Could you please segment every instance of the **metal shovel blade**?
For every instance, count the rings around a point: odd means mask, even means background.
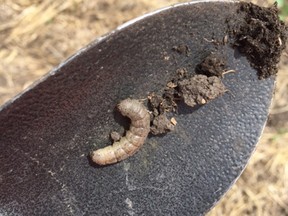
[[[259,80],[255,70],[251,68],[246,58],[238,53],[228,44],[219,48],[227,60],[227,67],[237,72],[225,75],[223,81],[229,92],[197,109],[181,106],[175,116],[177,123],[176,130],[163,136],[150,136],[140,150],[135,155],[120,163],[103,167],[94,166],[90,161],[88,155],[90,151],[112,144],[109,135],[111,131],[120,131],[127,119],[121,118],[115,110],[115,105],[121,100],[126,98],[145,99],[150,92],[156,92],[162,89],[178,68],[186,67],[191,74],[207,54],[216,49],[214,44],[209,41],[212,37],[218,39],[225,37],[226,25],[224,25],[226,18],[234,14],[238,3],[228,2],[206,1],[182,4],[158,11],[135,20],[126,24],[81,50],[42,79],[35,85],[2,107],[0,111],[0,214],[5,215],[189,215],[201,215],[208,211],[232,185],[243,170],[258,141],[266,121],[274,87],[274,78]],[[191,51],[189,55],[181,55],[171,48],[180,44],[186,44]]]

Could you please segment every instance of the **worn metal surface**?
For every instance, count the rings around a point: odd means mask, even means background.
[[[116,104],[125,97],[145,98],[149,92],[161,90],[177,68],[186,67],[190,72],[207,54],[216,49],[214,44],[207,41],[213,38],[221,39],[226,35],[225,19],[235,13],[235,3],[210,2],[180,6],[162,11],[118,30],[108,36],[84,49],[47,76],[39,83],[2,108],[0,112],[0,214],[9,215],[191,215],[203,215],[220,198],[237,178],[245,166],[257,142],[266,121],[275,79],[258,80],[256,73],[249,65],[246,59],[227,45],[218,49],[227,56],[229,69],[235,69],[237,73],[225,75],[224,82],[229,92],[194,111],[181,105],[177,116],[177,130],[162,137],[150,136],[141,150],[134,156],[120,163],[105,167],[95,167],[88,161],[88,153],[92,150],[110,144],[109,133],[113,130],[119,130],[125,121],[114,109]],[[178,44],[187,44],[192,52],[189,56],[181,55],[171,49]]]

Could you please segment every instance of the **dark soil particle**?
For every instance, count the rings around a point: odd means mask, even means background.
[[[166,133],[175,129],[174,125],[168,119],[166,115],[166,114],[175,110],[177,106],[176,102],[174,100],[173,92],[173,88],[170,88],[169,92],[168,90],[170,96],[168,98],[167,95],[168,95],[167,91],[161,96],[154,93],[150,94],[148,97],[150,108],[152,111],[151,119],[152,119],[151,123],[150,132],[155,135],[162,134]]]
[[[177,46],[173,46],[172,50],[173,50],[179,53],[180,54],[186,54],[184,55],[189,56],[190,52],[190,51],[189,47],[185,44],[181,44]]]
[[[177,73],[176,78],[177,80],[181,80],[188,77],[188,72],[186,68],[180,68],[176,70],[176,75]]]
[[[239,4],[238,15],[228,20],[228,24],[230,29],[230,36],[234,37],[233,45],[238,48],[240,52],[244,54],[250,62],[252,67],[256,69],[258,73],[258,77],[261,79],[266,78],[277,73],[277,65],[280,59],[281,52],[285,49],[285,45],[287,40],[287,35],[288,29],[283,22],[279,20],[277,5],[275,4],[271,7],[268,8],[260,7],[251,3],[240,2]],[[244,17],[244,19],[239,19],[238,17]]]
[[[196,68],[196,73],[201,74],[203,74],[209,76],[215,76],[222,77],[224,72],[225,72],[226,60],[217,54],[209,54]]]
[[[157,116],[163,113],[168,112],[175,111],[177,105],[175,101],[174,90],[173,88],[168,88],[162,96],[158,95],[157,95],[154,93],[150,94],[148,97],[150,105],[152,108],[152,114],[155,116]]]

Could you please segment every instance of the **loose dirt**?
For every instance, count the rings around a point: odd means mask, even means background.
[[[278,73],[277,65],[280,59],[280,55],[285,48],[288,33],[288,29],[278,16],[278,10],[275,4],[271,7],[267,8],[258,6],[251,3],[241,2],[238,5],[237,15],[227,19],[227,28],[228,34],[224,36],[223,43],[219,42],[215,43],[216,50],[221,50],[221,47],[226,46],[228,38],[232,38],[230,45],[247,57],[252,67],[256,69],[258,74],[259,79],[267,78]],[[233,69],[227,70],[226,66],[227,64],[226,60],[220,52],[212,52],[204,58],[201,63],[196,66],[193,71],[188,72],[187,68],[179,68],[176,72],[174,78],[168,81],[162,95],[154,92],[148,96],[149,104],[152,111],[152,117],[151,132],[154,134],[163,134],[175,129],[175,127],[167,117],[167,113],[172,112],[177,112],[177,104],[181,101],[191,107],[198,105],[203,105],[216,98],[229,90],[227,90],[221,80],[226,73],[231,72],[235,72]],[[191,51],[187,44],[179,44],[171,49],[184,58],[190,55]]]
[[[184,101],[185,104],[191,107],[198,105],[203,105],[216,98],[221,95],[227,91],[224,85],[219,77],[215,76],[208,76],[203,74],[196,74],[192,75],[188,73],[187,69],[181,68],[176,71],[174,78],[168,82],[166,86],[162,95],[158,95],[155,93],[150,94],[148,97],[150,107],[152,111],[152,119],[151,132],[156,135],[166,133],[175,129],[175,125],[167,117],[168,112],[177,112],[177,105],[180,101]],[[214,57],[215,61],[213,61],[211,65],[206,67],[207,69],[210,67],[215,68],[215,62],[218,66],[218,63],[222,61],[215,56]],[[218,75],[223,76],[219,69]],[[207,73],[206,69],[203,73]],[[198,70],[199,73],[202,71]]]
[[[277,5],[275,4],[271,7],[265,8],[249,3],[241,2],[239,4],[238,15],[226,21],[228,22],[230,36],[234,37],[235,40],[232,45],[245,55],[250,62],[251,66],[257,70],[259,79],[267,78],[278,73],[277,65],[280,60],[280,56],[286,45],[288,30],[287,26],[279,19]],[[243,19],[239,19],[239,17],[244,17]]]

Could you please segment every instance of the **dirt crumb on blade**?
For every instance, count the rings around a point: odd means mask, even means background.
[[[175,129],[175,124],[173,124],[174,121],[169,120],[166,115],[166,114],[175,110],[177,106],[176,102],[174,101],[173,94],[173,90],[171,91],[165,91],[165,92],[162,96],[156,95],[158,94],[153,93],[148,96],[149,104],[151,108],[152,112],[151,114],[153,119],[151,122],[150,132],[155,135],[164,134]],[[174,85],[172,83],[171,85],[171,89],[173,89]],[[168,90],[168,88],[165,89]]]
[[[196,72],[199,74],[201,74],[209,76],[215,76],[222,77],[224,72],[225,72],[226,60],[218,55],[216,54],[212,54],[212,53],[206,57],[196,68]]]
[[[180,54],[186,54],[184,55],[188,56],[190,55],[190,51],[189,47],[185,44],[181,44],[177,46],[175,46],[171,49],[179,53]]]
[[[178,82],[179,89],[181,93],[185,103],[189,106],[193,107],[197,105],[202,105],[213,99],[214,99],[222,94],[227,91],[225,87],[220,78],[219,78],[215,76],[208,77],[205,75],[196,75],[194,76],[193,76],[189,79],[185,79],[181,81]]]
[[[162,114],[159,114],[161,115],[155,117],[153,120],[152,126],[150,128],[150,132],[155,135],[162,134],[164,134],[168,132],[176,130],[175,129],[176,122],[175,124],[174,122],[173,124],[174,120],[169,120],[166,115],[166,113]]]
[[[238,15],[228,20],[230,30],[230,34],[234,39],[233,46],[237,47],[241,53],[245,55],[253,68],[257,70],[259,79],[267,78],[277,73],[277,65],[280,60],[280,55],[286,46],[288,27],[279,19],[277,6],[275,3],[272,7],[266,8],[255,5],[251,3],[241,2],[239,4]],[[240,17],[245,17],[242,19],[238,18]]]
[[[151,107],[152,111],[153,116],[157,116],[166,112],[171,112],[176,110],[177,106],[176,102],[175,101],[175,94],[174,87],[166,87],[163,95],[161,96],[154,93],[150,94],[148,97],[149,103]]]

